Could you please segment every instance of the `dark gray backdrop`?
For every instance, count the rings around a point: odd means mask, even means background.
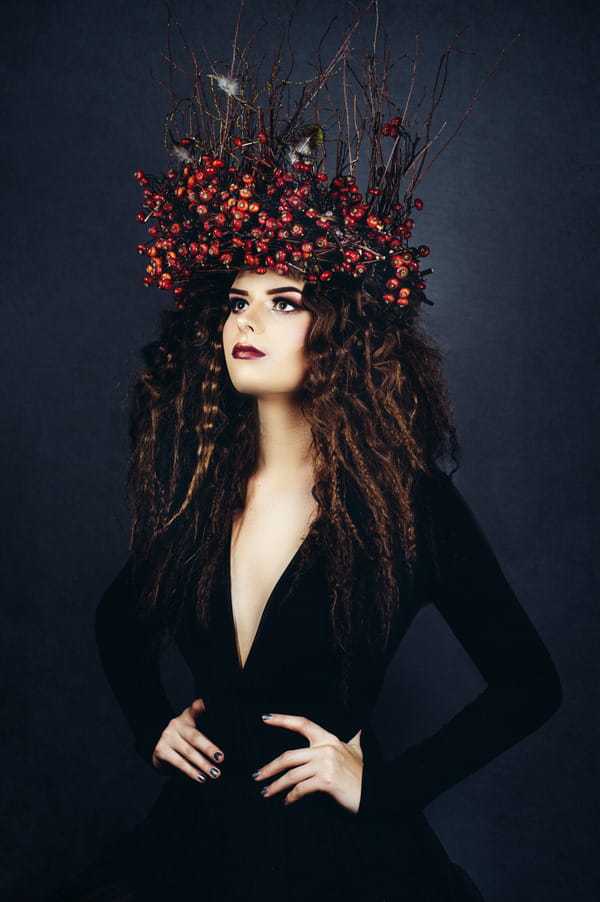
[[[458,114],[496,53],[519,30],[523,36],[501,66],[460,136],[434,167],[420,193],[426,203],[416,236],[432,246],[430,292],[437,306],[426,316],[444,348],[464,454],[458,484],[478,515],[512,584],[556,659],[566,693],[561,711],[539,731],[433,803],[425,812],[453,857],[469,870],[489,902],[597,900],[597,828],[598,641],[592,536],[595,519],[595,437],[597,341],[597,20],[593,2],[493,0],[382,2],[382,12],[399,51],[409,48],[416,29],[423,35],[423,77],[458,27],[470,26],[462,46],[478,54],[455,60],[449,85],[450,113]],[[33,900],[76,870],[146,812],[163,782],[134,757],[127,728],[101,672],[93,638],[93,615],[98,598],[125,558],[129,523],[123,492],[128,447],[125,396],[139,347],[155,334],[158,312],[171,297],[141,287],[142,263],[134,248],[144,233],[134,220],[140,198],[133,169],[158,170],[165,164],[161,146],[166,99],[149,77],[165,44],[165,11],[160,0],[103,0],[48,2],[4,0],[2,7],[4,113],[1,262],[4,414],[4,622],[6,686],[3,716],[3,900]],[[375,720],[389,754],[435,727],[482,688],[479,676],[440,619],[428,610],[418,618],[389,674]],[[180,0],[176,8],[192,43],[203,39],[214,56],[228,54],[237,3]],[[296,41],[298,63],[309,61],[317,39],[334,11],[345,17],[344,4],[323,0],[316,6],[301,2]],[[189,679],[175,658],[166,663],[166,679],[181,708],[191,701]],[[262,0],[249,0],[247,23],[271,19],[275,8]]]

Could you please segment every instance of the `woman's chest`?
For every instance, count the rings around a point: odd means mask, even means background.
[[[202,628],[194,616],[193,603],[186,604],[187,613],[178,632],[177,643],[201,687],[228,687],[233,692],[239,686],[276,704],[273,694],[289,700],[321,700],[338,681],[340,673],[340,651],[335,638],[333,598],[328,572],[328,556],[321,542],[312,533],[300,546],[280,575],[270,592],[259,617],[244,659],[238,646],[231,591],[229,542],[222,548],[211,592],[209,625]],[[362,648],[354,657],[354,670],[359,683],[364,680],[370,694],[379,682],[386,668],[392,647],[384,652]],[[397,636],[404,631],[414,612],[409,597],[403,597],[402,629],[395,631]]]
[[[269,600],[282,577],[300,549],[310,529],[311,522],[316,516],[316,503],[310,492],[301,490],[271,491],[266,489],[253,493],[244,511],[233,524],[229,552],[230,585],[229,591],[235,636],[241,666],[244,666]]]

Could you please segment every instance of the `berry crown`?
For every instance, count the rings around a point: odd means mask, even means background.
[[[446,124],[434,131],[433,122],[444,92],[448,62],[458,39],[442,54],[433,86],[412,109],[419,49],[417,37],[414,56],[402,58],[409,66],[403,102],[394,101],[388,83],[393,63],[379,43],[382,31],[376,2],[371,2],[348,28],[327,66],[321,63],[321,50],[313,79],[298,83],[281,74],[283,42],[265,79],[250,58],[250,43],[240,50],[237,23],[231,62],[226,73],[210,58],[202,68],[179,29],[188,69],[174,59],[169,22],[169,90],[173,107],[166,124],[166,145],[175,162],[165,175],[157,177],[138,170],[134,175],[143,189],[143,203],[137,219],[148,226],[149,240],[137,248],[147,259],[145,285],[173,291],[178,308],[185,307],[186,283],[195,273],[233,272],[243,268],[262,273],[271,268],[281,275],[292,274],[312,282],[326,282],[341,273],[357,279],[389,309],[404,310],[427,302],[425,277],[433,271],[421,265],[430,252],[426,244],[413,244],[414,215],[424,203],[413,195],[424,174],[461,127],[481,89],[481,85],[453,133],[426,167],[427,154]],[[375,36],[362,60],[362,75],[355,74],[350,41],[369,10],[376,11]],[[175,98],[172,75],[184,71],[193,78],[193,92],[184,102]],[[369,158],[365,192],[361,192],[355,175],[360,156]],[[328,165],[332,145],[335,150],[334,174],[330,179]],[[337,85],[340,103],[331,102]]]
[[[414,223],[408,207],[398,204],[392,215],[379,215],[373,210],[377,189],[371,188],[366,200],[359,191],[354,175],[337,176],[331,181],[311,163],[295,161],[288,170],[274,164],[265,142],[262,156],[248,169],[239,165],[228,165],[223,158],[204,155],[197,161],[169,171],[165,179],[157,179],[138,171],[135,176],[144,188],[144,209],[137,217],[142,222],[150,222],[150,245],[138,245],[138,250],[149,257],[144,284],[172,290],[180,298],[193,271],[218,272],[248,268],[262,273],[271,268],[281,275],[292,273],[313,282],[330,280],[335,272],[378,283],[383,301],[403,306],[415,301],[426,301],[424,277],[432,270],[421,271],[419,260],[429,254],[428,246],[410,246]],[[422,201],[414,199],[414,209],[423,209]]]

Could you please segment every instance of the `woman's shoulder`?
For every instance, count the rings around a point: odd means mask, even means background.
[[[455,483],[453,476],[438,468],[432,468],[427,472],[419,474],[415,481],[413,489],[413,503],[417,533],[427,534],[430,540],[438,544],[456,543],[465,540],[481,542],[485,540],[478,522],[470,506]]]
[[[438,467],[431,467],[430,469],[417,475],[413,485],[413,502],[417,512],[444,514],[444,512],[465,504],[464,500],[454,481],[453,476],[447,473]]]

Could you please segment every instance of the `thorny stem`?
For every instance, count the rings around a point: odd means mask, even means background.
[[[420,47],[419,34],[415,35],[414,56],[408,58],[410,65],[403,104],[396,101],[389,91],[390,73],[398,59],[389,61],[387,35],[381,24],[378,0],[370,0],[362,11],[354,7],[354,16],[328,62],[323,61],[323,47],[333,27],[331,20],[319,42],[315,75],[301,84],[291,81],[294,59],[291,25],[299,0],[294,1],[266,81],[260,77],[263,60],[250,63],[250,53],[257,31],[240,47],[240,37],[246,0],[239,0],[230,61],[224,70],[203,48],[206,64],[201,67],[178,22],[173,19],[170,0],[165,0],[167,11],[167,83],[157,81],[167,92],[173,109],[167,118],[167,134],[172,123],[177,139],[187,136],[198,139],[197,152],[208,146],[229,164],[245,161],[253,171],[266,148],[253,138],[266,129],[268,137],[269,165],[289,165],[289,155],[300,138],[313,125],[323,128],[323,112],[330,106],[331,117],[337,126],[337,136],[327,136],[312,148],[314,163],[320,154],[320,171],[326,171],[326,145],[336,140],[336,175],[354,172],[363,140],[369,140],[368,185],[380,193],[364,199],[368,208],[386,216],[400,202],[410,207],[412,195],[435,161],[457,135],[498,65],[520,35],[516,34],[503,49],[477,89],[447,140],[429,161],[428,154],[448,124],[445,120],[432,135],[434,122],[445,93],[450,55],[461,52],[457,47],[463,32],[458,33],[440,58],[426,115],[418,122],[425,95],[415,101]],[[363,58],[362,75],[359,79],[351,61],[351,41],[369,10],[374,14],[372,44]],[[393,110],[402,111],[397,135],[386,152],[382,126]],[[175,72],[193,79],[192,98],[178,100],[175,88]],[[176,62],[173,41],[174,23],[188,64]],[[329,87],[336,75],[344,98],[340,109],[331,96]],[[241,97],[222,89],[223,78],[240,87]],[[284,77],[281,73],[284,46],[290,61]],[[244,139],[241,147],[234,146],[233,137],[238,134]],[[325,93],[327,104],[318,103]],[[294,95],[291,88],[301,85]]]
[[[483,89],[497,69],[500,63],[510,48],[514,45],[521,35],[518,32],[507,45],[500,52],[494,64],[482,81],[475,92],[467,108],[464,112],[453,132],[445,143],[438,151],[428,165],[423,171],[416,185],[418,185],[433,164],[458,133],[480,96]]]

